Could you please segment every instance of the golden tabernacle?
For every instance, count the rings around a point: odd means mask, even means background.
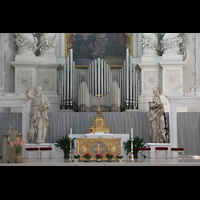
[[[97,153],[101,153],[103,157],[102,160],[107,160],[106,155],[107,153],[111,153],[115,156],[113,156],[113,160],[115,160],[117,155],[121,153],[121,138],[77,138],[77,144],[76,150],[77,148],[77,153],[79,153],[82,155],[81,157],[80,160],[84,160],[86,159],[82,157],[86,153],[91,153],[91,159],[89,160],[96,160],[96,155]]]
[[[91,127],[90,125],[90,128],[89,132],[94,134],[95,132],[99,132],[110,133],[110,131],[109,126],[105,125],[105,120],[102,114],[102,112],[100,106],[100,101],[98,97],[98,104],[97,115],[95,116],[94,123]],[[95,95],[99,97],[102,95]]]

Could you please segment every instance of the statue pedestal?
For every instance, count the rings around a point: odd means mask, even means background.
[[[171,150],[172,144],[170,143],[147,143],[144,145],[151,148],[151,153],[150,158],[156,158],[155,148],[158,147],[168,147],[168,151],[167,158],[171,158]],[[166,154],[165,151],[159,151],[157,155],[158,155],[157,158],[161,158],[165,159],[166,158]],[[178,157],[178,156],[177,152],[173,152],[173,157]]]

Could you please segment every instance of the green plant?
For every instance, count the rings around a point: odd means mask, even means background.
[[[58,140],[56,140],[56,143],[58,144],[55,144],[56,148],[59,148],[63,150],[64,152],[64,158],[68,158],[70,156],[66,155],[69,154],[70,146],[70,141],[67,135],[65,136],[64,136]],[[73,138],[72,141],[72,150],[75,149],[74,144],[74,140],[77,138]]]
[[[144,147],[145,142],[144,142],[142,137],[140,140],[139,136],[137,136],[134,138],[133,145],[134,158],[137,158],[138,148],[140,147]],[[131,143],[130,139],[125,142],[123,142],[124,148],[125,151],[126,149],[127,155],[131,152]],[[145,158],[146,158],[146,156],[142,154]]]

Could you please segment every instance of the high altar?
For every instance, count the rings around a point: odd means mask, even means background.
[[[86,134],[86,138],[77,138],[76,143],[76,149],[77,153],[79,153],[83,155],[86,153],[90,153],[91,155],[91,160],[96,160],[96,154],[97,154],[101,153],[103,157],[102,160],[106,160],[106,155],[107,153],[111,153],[114,155],[113,159],[115,159],[117,155],[121,153],[121,138],[113,138],[113,134],[109,134],[110,130],[109,126],[105,125],[105,120],[102,114],[102,112],[100,106],[100,98],[99,100],[100,95],[96,95],[98,96],[98,106],[97,113],[94,119],[94,123],[90,128],[90,134]],[[84,160],[83,156],[82,158],[81,156],[80,160]]]

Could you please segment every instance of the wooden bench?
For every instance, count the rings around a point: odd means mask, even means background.
[[[49,151],[49,156],[51,160],[52,151],[52,147],[40,147],[40,160],[41,158],[41,152],[44,151]]]
[[[173,159],[173,152],[182,152],[182,160],[183,158],[184,148],[171,148],[171,156]]]
[[[157,147],[155,148],[156,156],[156,160],[157,158],[157,151],[165,151],[166,153],[166,159],[167,157],[168,151],[168,147]]]
[[[28,160],[28,153],[29,151],[34,152],[32,151],[37,151],[37,160],[38,158],[38,149],[40,148],[36,147],[27,147],[26,150],[26,157]]]
[[[146,151],[150,152],[149,153],[149,157],[150,159],[151,148],[147,147],[139,147],[138,149],[139,153],[138,157],[139,155],[139,159],[140,157],[141,152]]]

